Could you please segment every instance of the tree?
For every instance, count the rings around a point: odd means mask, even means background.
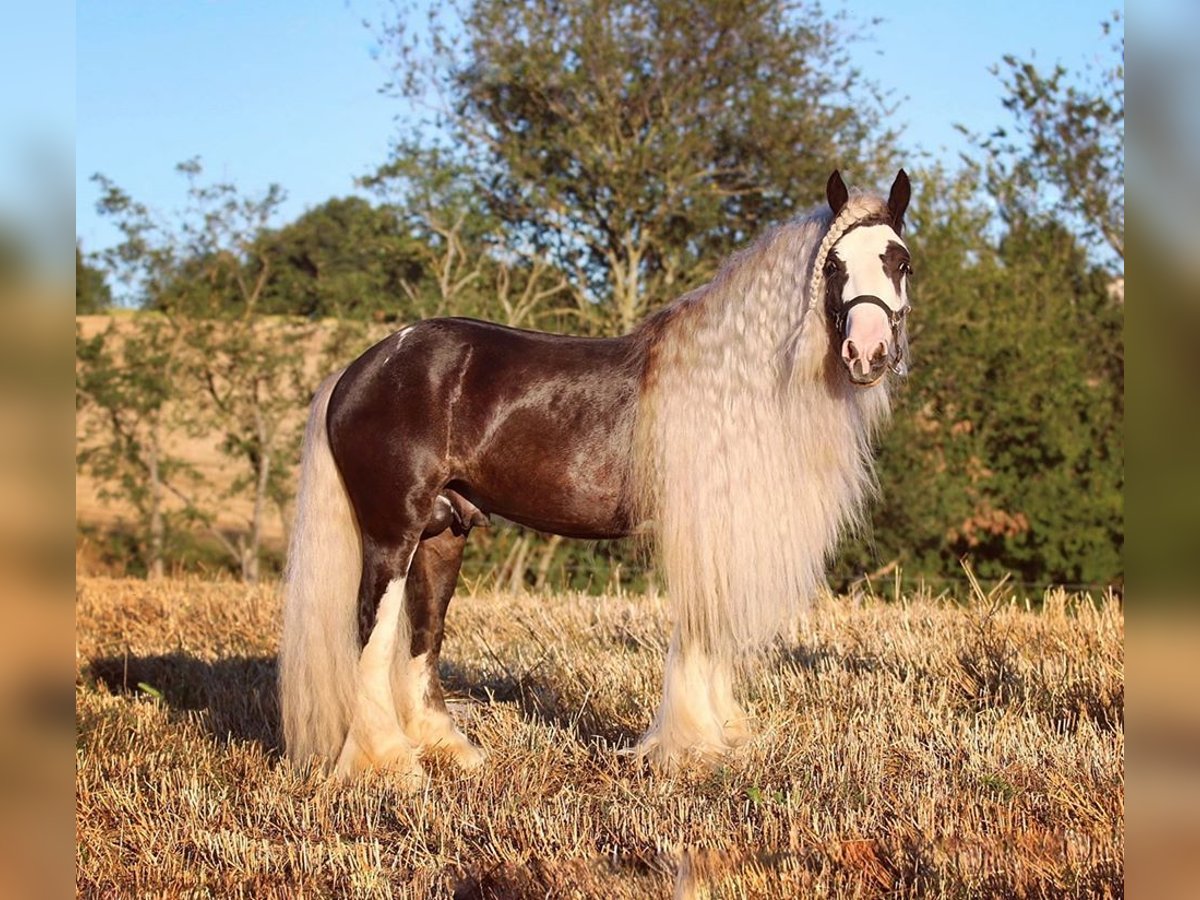
[[[918,174],[919,194],[910,214],[916,275],[912,321],[913,370],[897,397],[893,422],[882,438],[878,461],[883,501],[872,513],[873,558],[860,546],[848,546],[839,569],[842,579],[895,559],[909,572],[938,578],[955,575],[960,557],[971,555],[980,574],[988,578],[1010,573],[1029,583],[1106,584],[1123,577],[1123,350],[1121,306],[1109,295],[1110,273],[1090,261],[1083,245],[1060,222],[1022,219],[994,238],[990,211],[971,172],[952,179],[935,170]]]
[[[398,209],[387,206],[375,206],[361,197],[331,198],[283,227],[263,234],[258,240],[261,251],[275,260],[260,304],[263,312],[316,318],[363,318],[386,311],[403,319],[411,317],[410,297],[421,288],[427,276],[418,243],[404,230]]]
[[[781,0],[611,2],[607,0],[474,0],[455,7],[459,27],[449,27],[434,17],[428,33],[414,30],[411,10],[401,9],[382,37],[396,55],[395,93],[415,103],[436,96],[437,138],[401,140],[397,157],[439,146],[441,161],[466,174],[469,197],[499,224],[505,247],[541,260],[546,270],[567,276],[578,316],[596,332],[627,330],[649,310],[710,277],[718,260],[766,226],[816,201],[833,164],[874,175],[889,164],[894,135],[881,126],[879,101],[846,60],[847,32],[817,8]]]
[[[220,435],[219,449],[238,467],[224,495],[228,497],[250,495],[251,513],[245,528],[230,538],[219,532],[218,537],[238,562],[243,580],[254,583],[260,579],[263,539],[268,513],[273,506],[283,517],[295,486],[291,482],[292,467],[298,457],[300,435],[295,410],[303,406],[313,387],[304,352],[312,342],[314,325],[306,322],[244,314],[236,318],[222,317],[195,321],[191,331],[196,346],[205,350],[193,358],[191,376],[200,384],[206,400],[206,424]]]
[[[75,254],[76,315],[94,314],[108,310],[112,305],[112,295],[103,271],[90,265],[83,256],[80,246],[76,243]]]
[[[569,288],[566,276],[552,268],[545,258],[507,241],[500,222],[481,205],[473,188],[473,172],[435,149],[427,149],[411,143],[396,146],[392,159],[360,183],[391,199],[392,208],[400,210],[425,276],[420,282],[407,282],[404,286],[416,318],[451,315],[473,315],[502,321],[509,325],[530,327],[561,316],[564,311],[546,306]]]
[[[1047,74],[1030,62],[1009,54],[1003,58],[1003,67],[994,70],[1001,78],[1005,92],[1004,105],[1015,117],[1014,134],[1000,128],[982,143],[990,169],[989,186],[1009,218],[1054,212],[1061,219],[1078,223],[1079,236],[1093,246],[1105,246],[1123,267],[1124,253],[1124,36],[1120,12],[1101,24],[1105,35],[1113,38],[1110,61],[1098,71],[1073,72],[1058,64]]]
[[[244,196],[232,183],[203,183],[200,163],[194,159],[177,167],[187,180],[189,208],[163,220],[102,176],[96,176],[104,189],[99,211],[113,218],[125,239],[104,254],[110,269],[128,285],[143,308],[120,336],[122,358],[138,364],[124,381],[111,382],[116,352],[107,348],[113,334],[96,346],[76,343],[83,385],[81,400],[104,412],[109,448],[89,447],[84,458],[111,494],[119,494],[144,512],[150,523],[153,570],[161,571],[164,494],[168,490],[183,502],[191,520],[204,523],[237,562],[246,581],[258,579],[265,519],[271,503],[282,509],[292,488],[286,475],[300,438],[288,414],[307,400],[311,379],[303,351],[311,329],[307,323],[264,319],[259,311],[279,259],[273,245],[260,239],[284,196],[276,185],[259,197]],[[213,515],[201,513],[202,501],[168,480],[162,462],[169,415],[195,433],[217,433],[221,450],[237,467],[223,496],[249,495],[252,511],[245,526],[230,537]],[[148,500],[142,501],[138,484],[125,473],[140,470],[149,474]],[[181,468],[176,459],[168,469]]]
[[[1124,389],[1123,299],[1113,272],[1124,270],[1124,36],[1116,37],[1111,61],[1098,71],[1072,72],[1059,65],[1048,75],[1031,63],[1008,55],[998,70],[1015,125],[977,141],[981,152],[956,179],[938,170],[920,173],[910,239],[919,272],[913,321],[914,371],[896,404],[895,421],[883,438],[879,466],[884,499],[873,515],[874,557],[849,547],[839,566],[842,578],[894,559],[912,572],[941,577],[954,574],[960,557],[970,555],[980,573],[993,578],[1010,572],[1031,583],[1105,584],[1123,581]],[[1115,14],[1103,30],[1110,35],[1121,18]]]
[[[182,363],[184,336],[176,321],[164,316],[150,314],[130,320],[120,331],[115,321],[104,331],[86,340],[76,328],[76,409],[87,408],[77,440],[77,464],[96,478],[102,500],[123,500],[134,512],[133,539],[138,557],[150,578],[162,577],[172,544],[191,524],[204,519],[192,493],[199,480],[196,470],[169,449],[168,439],[172,431],[190,426],[182,405],[179,373]]]
[[[173,430],[194,428],[182,399],[186,394],[181,374],[189,348],[184,324],[168,306],[157,314],[133,317],[119,329],[115,321],[104,331],[86,340],[76,325],[76,411],[86,409],[77,438],[77,462],[97,479],[101,498],[126,502],[135,513],[134,536],[138,554],[150,577],[162,577],[170,545],[190,524],[204,519],[193,493],[200,479],[195,469],[169,450],[168,437]],[[97,210],[113,219],[123,239],[99,256],[107,270],[148,306],[172,282],[179,262],[179,250],[152,212],[103,176],[95,176],[103,191]]]
[[[182,219],[177,234],[187,261],[164,291],[163,302],[185,312],[191,350],[186,375],[207,397],[205,425],[220,434],[220,449],[239,469],[226,492],[227,496],[249,494],[252,510],[246,528],[231,539],[219,530],[213,531],[239,563],[244,581],[255,582],[260,578],[263,537],[269,505],[283,508],[290,492],[286,464],[296,454],[300,435],[287,415],[310,396],[303,349],[312,333],[309,324],[266,319],[261,314],[272,274],[279,268],[279,246],[262,238],[283,199],[283,191],[273,184],[261,197],[246,196],[228,182],[202,183],[201,165],[195,159],[178,167],[188,180],[191,208]]]

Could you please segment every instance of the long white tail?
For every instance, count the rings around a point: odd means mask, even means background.
[[[323,757],[326,766],[336,761],[346,736],[354,706],[357,665],[359,653],[357,598],[362,565],[361,537],[341,477],[331,452],[325,424],[329,398],[341,372],[323,381],[313,400],[304,440],[295,521],[289,549],[285,581],[282,635],[279,656],[280,700],[286,750],[289,757],[300,763],[314,756]]]

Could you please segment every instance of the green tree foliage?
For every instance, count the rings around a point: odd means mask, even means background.
[[[200,479],[194,467],[169,447],[172,434],[191,428],[181,398],[185,388],[181,372],[185,350],[184,335],[177,322],[164,315],[148,314],[130,321],[121,331],[113,321],[106,330],[86,339],[76,329],[76,410],[87,410],[77,421],[77,465],[96,479],[101,499],[122,501],[133,511],[134,521],[130,523],[138,568],[154,578],[163,576],[168,558],[175,555],[190,528],[208,518],[193,494]]]
[[[424,277],[420,284],[405,283],[415,317],[466,315],[495,319],[509,325],[527,327],[561,325],[577,310],[549,305],[565,293],[569,282],[547,260],[521,243],[512,243],[499,221],[483,204],[473,183],[477,173],[438,150],[408,143],[398,145],[390,161],[361,183],[385,197],[400,211],[422,265]]]
[[[75,249],[75,275],[76,315],[96,314],[110,309],[114,300],[103,271],[88,264],[77,242]]]
[[[414,239],[405,231],[398,209],[374,205],[360,197],[331,198],[280,229],[264,233],[256,240],[262,252],[275,260],[264,290],[261,304],[262,312],[303,316],[309,318],[365,318],[375,315],[395,315],[402,319],[413,318],[412,296],[422,292],[427,273]]]
[[[102,499],[118,499],[128,504],[135,516],[132,528],[139,564],[152,577],[162,577],[171,548],[192,524],[208,519],[194,494],[200,480],[197,471],[169,447],[171,433],[194,428],[181,399],[188,392],[184,374],[189,347],[184,324],[167,304],[155,304],[173,281],[184,254],[152,212],[103,176],[94,177],[103,190],[97,209],[116,224],[122,239],[99,256],[106,270],[146,306],[160,305],[158,314],[133,317],[121,330],[114,321],[106,330],[88,339],[76,332],[76,404],[78,413],[77,464],[96,479]]]
[[[514,325],[527,324],[548,314],[541,305],[565,286],[564,280],[548,278],[545,266],[508,251],[496,241],[495,223],[488,219],[456,170],[440,163],[436,155],[413,150],[411,155],[397,155],[364,183],[385,199],[376,205],[361,197],[333,198],[277,230],[264,231],[256,240],[252,257],[269,257],[272,261],[258,309],[265,313],[345,320],[408,321],[443,315],[470,315],[498,319]]]
[[[1053,213],[1061,220],[1077,223],[1080,237],[1091,245],[1104,247],[1124,264],[1124,34],[1119,11],[1102,24],[1103,33],[1112,40],[1108,62],[1080,74],[1058,64],[1048,73],[1015,55],[1004,56],[1002,68],[997,68],[1005,92],[1004,105],[1014,116],[1013,132],[1001,128],[981,143],[989,166],[989,188],[1009,220]]]
[[[98,449],[103,440],[95,434],[84,458],[110,495],[124,497],[148,517],[162,516],[161,489],[152,489],[153,504],[143,504],[125,470],[148,469],[145,446],[161,458],[164,415],[186,416],[191,433],[213,435],[233,465],[228,487],[203,486],[209,533],[227,549],[247,581],[259,579],[265,518],[272,506],[283,510],[294,487],[291,474],[300,439],[293,412],[307,401],[316,374],[297,347],[308,347],[312,325],[261,315],[270,277],[280,266],[277,246],[261,239],[284,196],[276,185],[257,198],[243,194],[233,184],[205,182],[199,161],[191,160],[177,167],[187,180],[188,208],[169,217],[158,217],[105,178],[100,210],[117,224],[125,240],[105,254],[111,270],[130,286],[143,309],[119,336],[107,332],[98,345],[77,344],[79,379],[85,385],[109,383],[116,364],[112,343],[119,338],[125,361],[153,360],[141,376],[120,382],[123,391],[90,389],[80,393],[81,400],[92,405],[109,436],[107,449]],[[250,498],[252,511],[244,527],[231,532],[215,518],[225,499],[239,494]],[[125,438],[130,426],[112,412],[122,402],[134,424],[148,428],[153,439]],[[201,502],[177,489],[173,492],[194,512]]]
[[[294,487],[290,472],[297,457],[300,435],[293,411],[307,402],[313,387],[304,354],[296,349],[310,346],[311,324],[264,316],[272,276],[285,269],[280,245],[264,237],[284,195],[274,184],[260,197],[247,196],[230,183],[202,181],[203,171],[197,160],[179,166],[188,179],[190,208],[179,220],[176,238],[184,245],[186,262],[165,293],[166,301],[187,312],[188,341],[193,351],[186,374],[206,400],[202,407],[206,429],[219,436],[219,448],[236,467],[225,496],[247,496],[251,501],[251,512],[245,527],[230,535],[218,530],[215,534],[237,560],[244,581],[259,580],[266,518],[273,506],[283,515]]]
[[[917,360],[910,382],[900,394],[893,423],[884,437],[879,461],[884,500],[875,512],[871,547],[847,547],[838,569],[843,585],[852,572],[868,572],[894,560],[911,573],[953,577],[960,557],[970,555],[980,573],[993,578],[1008,572],[1027,582],[1101,585],[1123,581],[1124,391],[1123,286],[1124,226],[1124,40],[1106,22],[1104,32],[1114,38],[1110,63],[1081,73],[1058,66],[1049,74],[1013,56],[997,69],[1014,125],[979,141],[980,155],[955,179],[936,169],[918,175],[910,241],[919,270],[912,338]]]
[[[414,102],[440,95],[437,111],[443,161],[466,173],[470,192],[502,226],[505,246],[534,254],[550,269],[568,278],[578,312],[590,328],[604,332],[627,330],[648,311],[710,277],[719,259],[767,225],[817,201],[833,164],[864,172],[884,170],[894,141],[881,125],[879,104],[844,54],[849,31],[816,7],[780,0],[642,0],[630,4],[600,0],[475,0],[455,6],[456,27],[433,24],[427,33],[413,30],[414,11],[403,9],[383,35],[398,57],[396,91]],[[411,142],[398,155],[411,155]]]
[[[899,392],[893,421],[883,436],[878,462],[883,498],[874,512],[870,544],[848,546],[839,568],[842,584],[851,573],[869,571],[895,559],[907,572],[940,577],[953,576],[963,555],[972,557],[981,576],[996,577],[1008,572],[1029,583],[1107,584],[1121,578],[1123,464],[1122,309],[1110,290],[1111,274],[1089,261],[1084,245],[1060,224],[1027,222],[987,241],[989,215],[969,174],[952,180],[936,170],[920,174],[910,242],[918,266],[911,328],[915,359],[911,377]]]

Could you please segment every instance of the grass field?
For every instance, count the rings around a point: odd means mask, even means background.
[[[1051,593],[1037,612],[1023,604],[903,596],[899,601],[834,599],[819,602],[810,620],[747,683],[746,700],[759,719],[759,737],[720,767],[660,775],[617,753],[647,725],[657,699],[664,654],[664,608],[655,598],[485,595],[456,598],[451,613],[442,673],[462,727],[491,752],[483,770],[469,775],[436,767],[421,794],[409,796],[382,774],[339,786],[281,762],[274,690],[278,589],[199,581],[146,582],[84,578],[77,585],[77,886],[82,895],[582,897],[995,896],[1119,896],[1123,893],[1124,615],[1116,600],[1093,604]]]

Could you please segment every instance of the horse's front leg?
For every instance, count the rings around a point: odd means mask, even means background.
[[[696,757],[710,761],[719,758],[746,740],[751,735],[749,718],[733,696],[733,663],[729,659],[708,653],[700,646],[687,641],[677,626],[671,640],[667,658],[662,699],[653,722],[635,749],[636,754],[649,758],[653,763],[670,766]]]

